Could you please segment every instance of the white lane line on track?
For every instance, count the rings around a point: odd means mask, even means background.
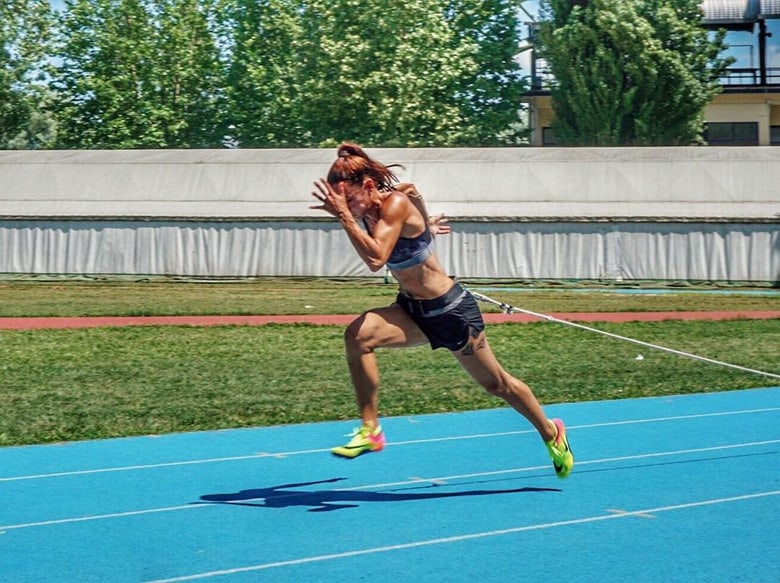
[[[530,531],[554,528],[641,516],[654,515],[661,513],[713,505],[730,503],[779,495],[780,490],[775,490],[722,498],[703,500],[626,512],[617,514],[611,513],[561,521],[521,526],[510,528],[445,537],[343,552],[260,564],[149,581],[146,583],[173,583],[253,572],[276,568],[328,561],[380,553],[403,550],[427,546],[447,544],[477,539],[514,534]]]
[[[225,504],[204,502],[181,505],[94,515],[90,515],[0,526],[0,532],[20,529],[117,518],[191,509],[221,506]],[[592,460],[578,461],[577,467],[653,458],[763,446],[780,443],[780,439],[737,444],[663,452],[656,452]],[[521,473],[549,469],[549,464],[537,466],[464,474],[427,478],[426,481],[437,481],[448,482],[460,480]],[[413,486],[422,484],[419,478],[413,478],[408,480],[332,489],[344,492],[366,490],[376,490],[402,486]],[[263,498],[241,500],[245,503]],[[289,498],[301,495],[291,493]],[[283,498],[277,495],[276,499]]]
[[[74,523],[125,517],[167,512],[199,508],[201,505],[188,504],[182,505],[156,508],[97,515],[91,515],[48,520],[14,525],[0,526],[0,532],[4,531],[21,529]]]
[[[99,468],[17,476],[0,477],[0,483],[5,482],[75,476],[115,472],[134,471],[183,466],[268,458],[275,459],[281,459],[291,456],[326,453],[330,452],[330,448],[271,453],[267,452],[237,456],[166,462],[151,464]],[[631,420],[626,420],[601,423],[567,426],[567,431],[646,423],[663,422],[701,418],[762,413],[780,411],[780,407],[707,413]],[[535,433],[533,429],[515,431],[475,434],[393,442],[387,444],[387,447],[394,447],[439,442],[474,439],[479,439]]]

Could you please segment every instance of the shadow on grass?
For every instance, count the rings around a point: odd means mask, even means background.
[[[341,481],[348,478],[334,478],[326,480],[288,484],[264,488],[250,489],[232,493],[219,493],[202,495],[198,503],[224,504],[266,508],[284,508],[296,506],[309,507],[309,512],[321,512],[360,507],[359,503],[372,502],[397,502],[469,496],[542,492],[560,492],[560,489],[527,487],[511,489],[481,490],[472,490],[449,492],[428,492],[406,493],[332,489],[313,491],[295,490],[298,488]],[[434,484],[425,488],[440,488]]]

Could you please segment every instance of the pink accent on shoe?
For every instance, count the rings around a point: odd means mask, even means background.
[[[372,451],[381,451],[384,447],[386,443],[384,432],[380,431],[379,435],[369,434],[368,439],[373,443]]]
[[[553,441],[554,445],[560,445],[562,436],[565,434],[565,427],[563,422],[560,418],[556,418],[551,420],[556,429],[556,435]]]

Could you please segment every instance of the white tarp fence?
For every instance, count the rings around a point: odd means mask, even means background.
[[[455,232],[436,241],[442,261],[449,273],[463,277],[571,279],[622,279],[780,281],[780,148],[701,148],[551,149],[403,149],[369,150],[385,163],[404,163],[400,179],[417,183],[433,212],[445,212],[454,219]],[[310,209],[312,181],[325,174],[336,153],[331,150],[0,152],[0,274],[114,274],[224,277],[274,275],[327,276],[368,275],[337,223]]]
[[[538,279],[592,279],[738,281],[780,281],[780,239],[777,225],[669,223],[518,223],[458,222],[452,235],[438,237],[437,245],[442,262],[449,273],[463,277]],[[352,251],[341,229],[333,223],[282,222],[278,223],[95,221],[18,222],[0,222],[1,273],[32,274],[104,274],[179,275],[209,277],[288,276],[365,276],[371,274]]]

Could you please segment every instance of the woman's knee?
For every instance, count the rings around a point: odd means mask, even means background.
[[[510,395],[516,394],[521,392],[527,388],[522,382],[516,379],[503,370],[501,373],[482,381],[481,384],[486,391],[490,394],[498,397],[505,398]]]
[[[375,346],[372,345],[373,331],[376,325],[371,322],[376,316],[369,311],[364,313],[349,324],[344,333],[344,341],[346,346],[351,349],[356,349],[365,352],[370,352]]]
[[[486,392],[494,396],[500,397],[507,392],[508,387],[503,375],[496,375],[488,378],[481,379],[480,384]]]

